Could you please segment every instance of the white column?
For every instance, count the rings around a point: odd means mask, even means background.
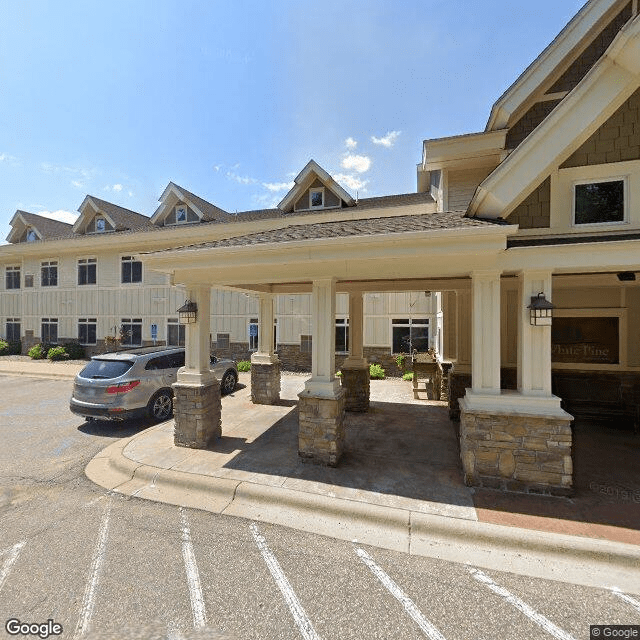
[[[366,368],[368,363],[363,355],[363,292],[349,292],[349,356],[345,361],[343,366],[353,368]]]
[[[259,364],[270,364],[278,361],[277,355],[274,352],[274,315],[275,298],[273,294],[261,293],[259,297],[258,330],[258,350],[251,357],[251,362]]]
[[[472,389],[474,393],[485,395],[500,395],[500,271],[495,271],[472,272]]]
[[[306,382],[304,392],[316,396],[336,397],[340,390],[340,382],[335,377],[335,314],[336,304],[335,279],[331,278],[314,280],[312,288],[312,377]]]
[[[187,288],[187,298],[197,304],[197,323],[187,324],[185,328],[185,341],[186,345],[185,366],[178,371],[177,382],[187,384],[206,384],[216,379],[210,368],[210,309],[211,291],[209,286],[198,285]]]
[[[530,321],[530,312],[527,308],[531,302],[531,297],[543,292],[547,300],[551,302],[552,286],[552,276],[550,271],[529,270],[519,273],[519,281],[518,340],[518,390],[522,395],[551,397],[551,326],[531,326]]]

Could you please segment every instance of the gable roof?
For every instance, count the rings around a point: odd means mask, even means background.
[[[352,196],[337,183],[327,171],[311,159],[298,175],[294,179],[294,185],[278,205],[278,208],[286,212],[292,211],[295,203],[298,199],[313,182],[316,177],[348,206],[352,206],[355,202]]]
[[[163,250],[175,252],[204,248],[241,247],[344,237],[358,237],[417,232],[494,227],[508,224],[501,220],[484,220],[464,217],[464,212],[440,212],[377,218],[367,218],[352,220],[329,221],[291,225],[276,229],[269,230],[171,249]]]
[[[46,240],[56,238],[71,237],[73,225],[49,218],[20,210],[17,210],[10,222],[11,230],[7,237],[7,242],[12,243],[18,242],[23,233],[29,227],[34,228],[39,236],[40,240]]]
[[[165,189],[159,199],[161,203],[149,220],[156,225],[163,217],[168,207],[166,200],[172,194],[179,200],[191,206],[199,217],[201,222],[220,222],[227,221],[231,216],[231,214],[203,199],[171,181]]]
[[[539,95],[541,88],[548,83],[553,76],[559,72],[594,35],[601,28],[628,4],[628,0],[589,0],[535,60],[524,71],[493,105],[485,131],[503,129],[511,123],[512,116],[523,110],[524,105],[528,104]]]
[[[141,230],[152,227],[150,219],[146,216],[120,206],[90,195],[87,195],[78,210],[81,214],[73,226],[73,231],[77,233],[84,228],[91,218],[98,213],[103,214],[108,220],[113,227],[115,231],[136,230]]]
[[[640,86],[640,15],[636,15],[618,34],[604,55],[554,110],[478,187],[468,209],[468,215],[492,218],[508,216],[522,199],[528,196],[551,172],[554,166],[561,164],[603,124]]]

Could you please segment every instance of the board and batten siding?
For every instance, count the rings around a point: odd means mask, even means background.
[[[451,211],[459,211],[466,210],[479,184],[488,176],[492,169],[488,168],[477,168],[479,169],[453,170],[448,172],[448,209]]]

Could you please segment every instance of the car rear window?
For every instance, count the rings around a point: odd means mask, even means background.
[[[110,379],[119,377],[125,374],[133,365],[134,361],[106,360],[95,359],[90,361],[84,369],[79,373],[80,377],[90,379]]]

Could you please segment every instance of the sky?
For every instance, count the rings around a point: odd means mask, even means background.
[[[365,197],[414,192],[423,140],[484,130],[492,104],[552,40],[583,4],[583,0],[362,0],[200,0],[56,0],[3,0],[3,34],[0,40],[0,242],[8,235],[11,217],[19,209],[72,222],[86,195],[92,195],[150,216],[170,180],[231,213],[276,206],[311,157],[354,196]]]

